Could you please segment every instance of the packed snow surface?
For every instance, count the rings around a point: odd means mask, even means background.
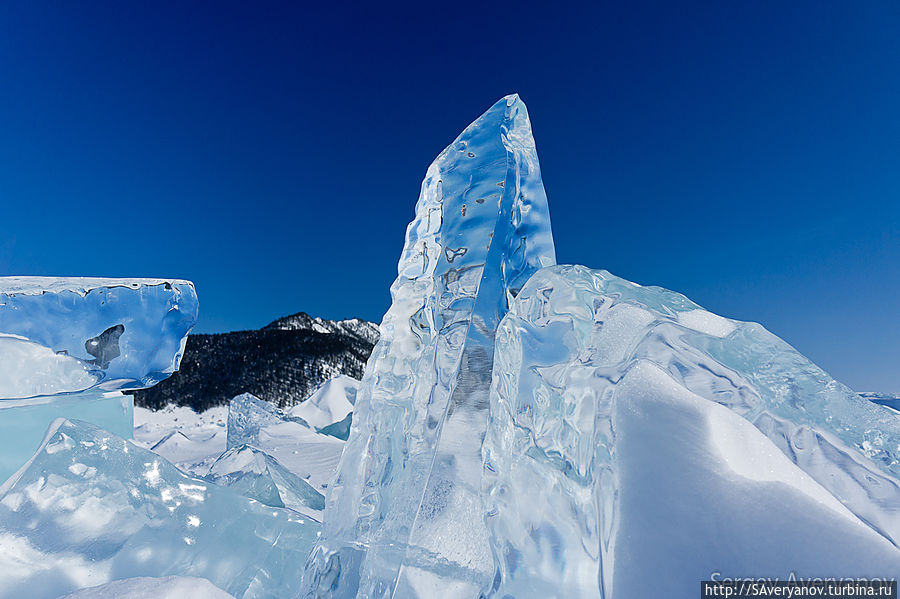
[[[118,580],[105,584],[80,590],[66,595],[59,599],[234,599],[231,595],[212,585],[208,580],[192,577],[169,576],[161,578],[141,577]]]
[[[205,475],[214,461],[226,450],[226,425],[228,413],[228,406],[215,407],[198,414],[190,408],[170,405],[161,410],[155,411],[140,407],[134,407],[134,443],[146,449],[150,449],[186,472],[199,476]]]

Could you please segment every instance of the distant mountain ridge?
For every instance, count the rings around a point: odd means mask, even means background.
[[[357,318],[335,321],[312,317],[302,311],[276,320],[260,329],[216,334],[193,334],[188,337],[180,370],[155,387],[134,392],[135,404],[156,410],[169,404],[188,406],[199,412],[214,406],[225,404],[236,395],[247,392],[284,408],[299,403],[332,377],[342,374],[358,379],[362,377],[366,362],[379,336],[378,327],[374,324]]]
[[[262,330],[308,330],[323,333],[344,334],[356,337],[373,345],[377,342],[379,335],[378,327],[370,322],[356,318],[338,321],[332,321],[310,316],[304,312],[280,318],[265,326]]]

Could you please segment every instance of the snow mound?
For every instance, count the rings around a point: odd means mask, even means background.
[[[345,375],[340,375],[327,381],[306,400],[288,410],[289,415],[301,418],[309,424],[319,430],[343,420],[352,412],[359,384],[357,380]]]

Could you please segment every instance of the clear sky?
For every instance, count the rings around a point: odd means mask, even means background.
[[[761,322],[841,380],[860,390],[900,391],[900,4],[894,2],[609,2],[581,8],[559,2],[421,3],[392,8],[380,2],[362,10],[339,2],[273,4],[262,2],[30,2],[0,3],[0,273],[14,274],[182,277],[195,281],[201,301],[201,332],[254,328],[298,310],[329,318],[362,317],[379,322],[389,303],[388,289],[427,164],[466,126],[505,93],[518,92],[529,107],[547,189],[559,261],[603,268],[636,282],[673,288],[719,314]]]

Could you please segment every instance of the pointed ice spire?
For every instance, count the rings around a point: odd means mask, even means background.
[[[519,290],[538,268],[556,263],[548,210],[527,109],[516,94],[499,100],[439,155],[427,172],[398,266],[399,275],[391,288],[393,303],[382,321],[381,338],[369,360],[358,394],[351,433],[327,502],[323,533],[307,564],[303,585],[309,597],[393,597],[474,596],[489,579],[493,568],[480,495],[482,463],[481,446],[486,427],[495,330]]]

